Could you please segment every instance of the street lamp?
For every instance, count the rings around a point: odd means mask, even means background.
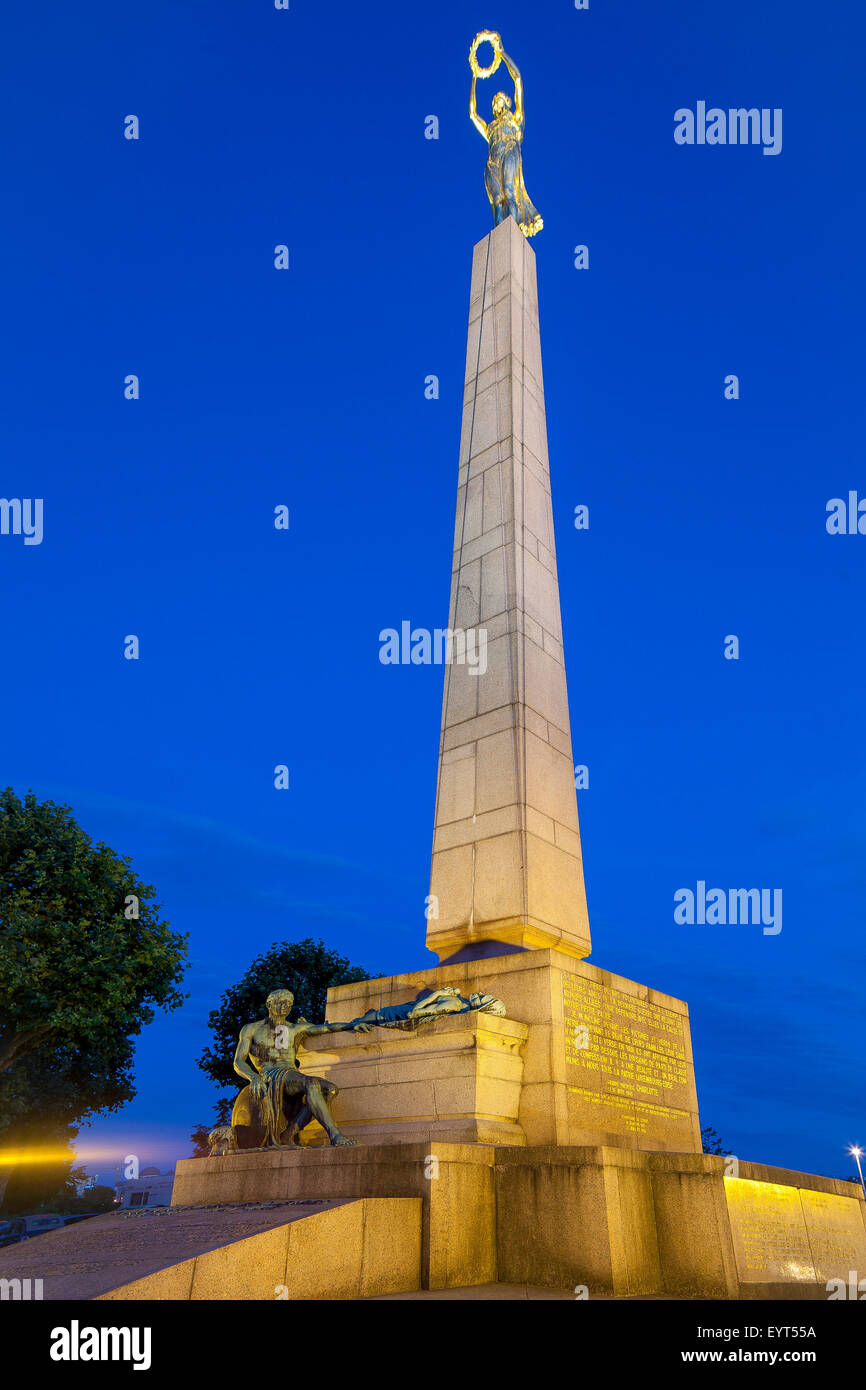
[[[859,1146],[851,1145],[848,1150],[854,1157],[857,1165],[861,1186],[863,1189],[865,1199],[866,1197],[866,1185],[860,1160],[864,1152]]]

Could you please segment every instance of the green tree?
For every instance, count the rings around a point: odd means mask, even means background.
[[[4,1216],[41,1211],[64,1212],[75,1196],[76,1182],[85,1179],[84,1167],[77,1168],[71,1146],[76,1132],[71,1126],[62,1126],[52,1116],[32,1117],[29,1123],[21,1120],[5,1129],[2,1136],[3,1147],[0,1151],[0,1210]],[[14,1162],[19,1150],[25,1150],[34,1162]],[[15,1145],[10,1152],[10,1142]]]
[[[712,1126],[704,1126],[701,1131],[702,1144],[704,1153],[722,1156],[726,1156],[730,1154],[730,1150],[722,1148],[722,1142],[721,1138]]]
[[[71,1145],[78,1122],[93,1113],[115,1110],[134,1096],[132,1069],[135,1036],[153,1019],[155,1008],[172,1011],[184,1001],[178,989],[186,962],[186,937],[173,932],[161,917],[153,887],[140,881],[127,860],[102,843],[94,844],[66,807],[38,801],[31,791],[21,801],[10,787],[0,793],[0,1145],[5,1152],[46,1147],[52,1151],[51,1163],[18,1165],[9,1183],[22,1201],[47,1201],[52,1191],[65,1190],[72,1163]],[[65,1147],[69,1158],[55,1162],[53,1155]]]
[[[232,1065],[241,1026],[253,1020],[266,1017],[265,999],[273,989],[289,988],[295,996],[290,1021],[303,1017],[313,1022],[324,1021],[328,987],[372,978],[366,971],[311,937],[295,943],[274,943],[269,950],[255,958],[246,973],[222,995],[219,1006],[209,1014],[207,1022],[215,1040],[199,1057],[197,1064],[218,1087],[231,1087],[231,1094],[220,1097],[214,1108],[218,1123],[227,1123],[240,1084]]]
[[[86,1189],[79,1195],[74,1196],[65,1209],[70,1215],[112,1212],[116,1206],[116,1196],[114,1188],[103,1184],[95,1184],[93,1187]]]
[[[73,1122],[89,1112],[116,1107],[135,1094],[130,1078],[124,1075],[110,1075],[103,1071],[99,1054],[84,1054],[70,1058],[60,1052],[57,1056],[28,1054],[0,1076],[0,1188],[4,1176],[10,1180],[5,1202],[0,1192],[0,1203],[17,1211],[30,1211],[47,1203],[53,1209],[54,1197],[75,1179],[71,1169],[75,1158],[71,1146],[78,1132]],[[8,1166],[3,1159],[10,1152],[22,1150],[40,1162]],[[127,1052],[131,1059],[133,1042],[127,1039]]]
[[[200,1124],[196,1124],[190,1134],[190,1140],[193,1146],[193,1150],[190,1157],[205,1157],[209,1156],[210,1152],[208,1141],[208,1136],[214,1125]]]
[[[186,937],[174,933],[160,917],[153,887],[137,879],[130,862],[102,843],[95,845],[75,821],[69,808],[38,801],[30,791],[21,802],[9,787],[0,794],[0,1058],[0,1073],[33,1053],[73,1067],[84,1062],[83,1053],[96,1053],[101,1068],[126,1077],[131,1056],[129,1040],[153,1019],[155,1006],[171,1011],[184,1000],[178,989],[186,956]]]

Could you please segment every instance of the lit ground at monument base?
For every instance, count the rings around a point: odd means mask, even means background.
[[[347,1300],[422,1293],[497,1289],[490,1297],[578,1296],[590,1299],[828,1299],[828,1280],[848,1281],[850,1270],[866,1267],[864,1204],[844,1182],[742,1163],[740,1179],[725,1178],[725,1160],[709,1155],[658,1154],[634,1149],[390,1143],[343,1148],[271,1150],[180,1162],[171,1207],[127,1216],[112,1213],[2,1252],[0,1278],[42,1278],[45,1299],[274,1300]]]

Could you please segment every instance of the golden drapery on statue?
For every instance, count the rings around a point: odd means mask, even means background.
[[[503,48],[500,35],[494,31],[482,31],[474,38],[469,55],[472,80],[469,111],[470,119],[488,143],[488,157],[484,179],[496,226],[511,215],[527,238],[535,235],[543,226],[543,220],[527,194],[523,176],[521,147],[525,124],[522,79],[518,68]],[[492,104],[493,120],[487,123],[478,115],[476,101],[476,80],[491,77],[501,63],[504,63],[514,83],[514,111],[509,97],[502,90],[494,96]],[[485,69],[477,61],[477,50],[482,43],[489,43],[493,49],[493,60]]]

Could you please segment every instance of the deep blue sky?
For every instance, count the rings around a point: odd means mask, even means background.
[[[591,774],[579,800],[595,963],[690,1001],[701,1114],[740,1156],[839,1175],[851,1170],[844,1145],[865,1138],[862,1012],[866,862],[863,608],[866,537],[827,536],[826,500],[865,487],[863,404],[862,11],[795,0],[595,1],[582,13],[567,0],[421,6],[295,0],[281,13],[268,0],[18,4],[3,21],[5,433],[0,495],[45,498],[43,545],[1,535],[3,783],[69,803],[88,832],[130,855],[192,947],[186,1007],[152,1024],[137,1045],[137,1100],[81,1134],[85,1145],[166,1165],[187,1153],[190,1126],[211,1119],[212,1089],[194,1066],[217,997],[271,941],[314,934],[379,974],[433,963],[423,944],[443,671],[378,663],[380,628],[446,623],[471,249],[491,226],[482,180],[485,147],[467,119],[468,45],[478,28],[497,27],[525,76],[527,189],[546,219],[537,250],[551,466],[575,757]],[[783,152],[675,145],[673,112],[697,104],[783,108]],[[696,883],[784,889],[784,928],[676,926],[672,894]],[[271,527],[276,503],[292,509],[288,535]],[[140,634],[141,661],[122,659],[126,633]],[[141,376],[141,401],[123,400],[126,373]],[[725,634],[741,637],[740,662],[722,659]],[[273,246],[290,245],[291,271],[273,269]],[[290,765],[291,790],[273,790],[275,764]],[[575,504],[590,505],[590,531],[573,530]],[[590,271],[572,268],[575,244],[590,245]],[[723,399],[723,378],[738,373],[742,399]],[[122,138],[127,114],[140,116],[141,140]],[[441,377],[440,400],[424,400],[426,374]],[[424,140],[425,115],[440,116],[440,140]]]

